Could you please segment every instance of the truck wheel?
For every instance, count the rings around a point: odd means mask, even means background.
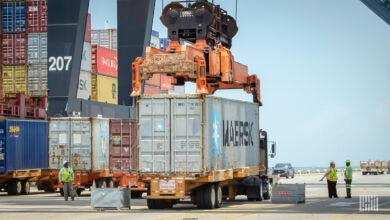
[[[7,190],[9,195],[17,195],[22,193],[22,185],[21,181],[17,180],[15,181],[13,181],[9,182],[8,187],[8,189]]]
[[[107,184],[105,180],[106,179],[100,179],[98,182],[98,188],[107,188]]]
[[[131,198],[141,198],[142,194],[142,192],[135,191],[131,191]]]
[[[160,199],[147,199],[147,205],[149,209],[162,209],[169,208],[169,206],[168,202],[165,201]]]
[[[202,209],[204,208],[203,195],[203,187],[199,187],[201,188],[196,189],[196,202],[197,208]]]
[[[82,191],[84,191],[80,188],[77,188],[76,191],[77,196],[80,196]]]
[[[270,195],[269,192],[264,192],[263,195],[263,199],[265,200],[269,200],[270,199]]]
[[[256,201],[262,201],[263,199],[263,183],[261,182],[260,181],[259,192],[258,198],[256,198]]]
[[[362,172],[363,175],[367,175],[367,172]]]
[[[222,207],[222,203],[223,197],[222,188],[220,184],[215,184],[215,208],[220,208]]]
[[[204,195],[203,196],[204,208],[208,209],[212,209],[216,207],[216,203],[215,205],[216,199],[216,195],[215,188],[213,184],[210,184],[203,187],[203,191]]]
[[[106,184],[108,188],[114,188],[114,183],[112,179],[107,179]]]
[[[28,181],[24,181],[26,182],[23,182],[22,187],[22,194],[26,194],[24,195],[30,194],[30,183]]]

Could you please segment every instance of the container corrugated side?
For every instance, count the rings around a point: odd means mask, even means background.
[[[2,24],[2,32],[5,33],[18,33],[25,32],[26,30],[26,3],[24,2],[2,2],[2,10],[1,16]]]
[[[209,96],[203,97],[195,95],[153,95],[142,97],[139,101],[139,109],[138,113],[139,127],[138,143],[139,147],[139,172],[166,173],[184,172],[189,173],[200,173],[215,170],[253,166],[258,166],[259,160],[259,112],[257,104]]]
[[[84,42],[83,47],[83,49],[81,61],[81,68],[79,68],[83,71],[91,72],[91,44],[87,42]]]
[[[5,96],[9,94],[15,94],[19,92],[26,93],[27,91],[27,70],[26,66],[22,65],[20,66],[2,66],[1,71],[2,94]]]
[[[47,137],[48,127],[47,121],[25,120],[8,119],[0,121],[0,173],[2,174],[7,173],[12,171],[32,169],[47,169],[48,165],[48,150]]]
[[[118,102],[118,79],[116,78],[103,75],[97,75],[93,74],[91,75],[91,79],[92,85],[91,83],[92,91],[92,100],[100,102],[104,102],[112,104],[117,104]]]
[[[2,64],[5,65],[21,65],[26,64],[27,52],[27,39],[26,34],[22,33],[23,34],[3,34],[2,38],[1,53]]]
[[[92,73],[101,75],[105,75],[113,77],[117,77],[118,75],[118,66],[117,51],[99,46],[97,45],[92,45],[91,52],[91,61]]]
[[[28,56],[27,60],[29,65],[34,64],[46,64],[47,62],[47,55],[48,51],[47,44],[48,40],[47,37],[47,33],[29,33],[28,36],[27,57]]]
[[[91,43],[91,15],[90,12],[87,16],[86,21],[86,27],[85,32],[84,41],[87,42]]]
[[[135,120],[119,119],[110,119],[110,145],[109,149],[110,153],[110,158],[109,162],[111,171],[120,171],[129,172],[138,170],[138,149],[136,144],[137,130],[137,125]]]
[[[91,154],[91,122],[89,118],[51,118],[49,122],[49,165],[50,169],[60,169],[63,165],[63,161],[69,161],[74,170],[86,171],[90,171],[92,167]]]
[[[91,30],[91,41],[93,45],[98,45],[103,47],[108,48],[115,50],[117,50],[117,30],[115,29],[100,29],[98,30]]]
[[[27,29],[29,33],[38,32],[47,32],[47,0],[31,0],[27,1],[27,10],[26,8],[27,14]]]
[[[109,169],[109,119],[103,118],[92,118],[92,170],[95,171],[100,171],[104,170]]]
[[[32,96],[42,96],[47,95],[47,90],[48,92],[47,85],[48,78],[47,74],[48,74],[47,64],[40,64],[36,65],[29,65],[28,68],[28,93]]]
[[[79,82],[77,94],[77,98],[81,99],[90,100],[91,98],[91,90],[91,73],[86,71],[81,71],[79,77]]]

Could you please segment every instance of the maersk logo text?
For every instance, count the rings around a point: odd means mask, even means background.
[[[223,120],[223,146],[226,147],[230,147],[235,146],[233,147],[244,146],[254,146],[252,133],[253,129],[253,122],[241,121],[235,121]]]

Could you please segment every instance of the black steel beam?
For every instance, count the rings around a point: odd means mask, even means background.
[[[131,64],[136,58],[144,55],[145,49],[150,43],[155,3],[155,0],[117,0],[118,40],[118,103],[124,105],[132,105],[132,98],[129,96],[132,90],[131,69]]]

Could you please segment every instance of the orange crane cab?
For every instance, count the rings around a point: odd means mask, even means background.
[[[171,77],[171,84],[176,85],[184,85],[184,82],[188,81],[196,83],[196,93],[201,94],[213,94],[216,90],[223,89],[243,89],[248,93],[253,94],[253,101],[261,105],[260,82],[259,78],[255,75],[249,75],[247,66],[235,61],[230,49],[231,45],[231,40],[238,30],[235,20],[222,9],[218,6],[206,1],[198,1],[185,7],[181,4],[177,2],[172,2],[166,6],[160,19],[168,29],[168,34],[171,41],[169,45],[165,51],[150,47],[146,47],[146,54],[145,58],[140,57],[135,60],[132,65],[132,71],[133,91],[130,96],[140,96],[142,93],[142,81],[148,80],[155,74],[166,74]],[[187,46],[180,45],[181,38],[194,44]]]

